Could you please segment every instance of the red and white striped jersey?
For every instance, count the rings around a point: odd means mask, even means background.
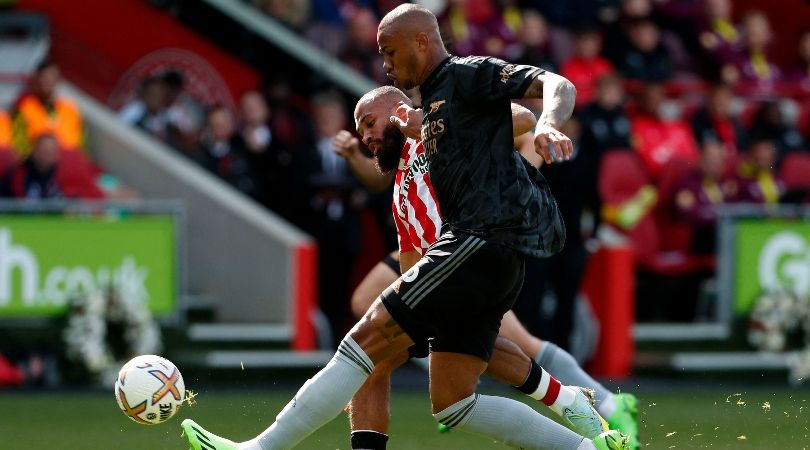
[[[437,240],[440,234],[442,219],[428,171],[427,157],[424,152],[421,140],[417,141],[409,138],[404,145],[402,151],[398,169],[395,178],[392,207],[398,233],[399,248],[402,253],[415,250],[422,256],[427,248]]]

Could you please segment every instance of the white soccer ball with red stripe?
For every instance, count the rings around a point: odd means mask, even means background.
[[[182,376],[176,366],[166,358],[154,355],[142,355],[132,359],[121,368],[115,384],[115,396],[119,406],[126,416],[137,423],[146,425],[159,424],[171,418],[179,409],[185,399],[185,386]]]

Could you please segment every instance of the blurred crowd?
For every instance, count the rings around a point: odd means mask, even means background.
[[[576,152],[572,161],[543,168],[567,220],[569,243],[553,267],[569,270],[578,276],[554,278],[556,296],[556,302],[573,302],[587,258],[588,242],[620,239],[631,242],[638,262],[638,319],[691,321],[711,318],[711,311],[701,301],[714,274],[716,206],[729,203],[806,203],[810,178],[810,27],[794,43],[782,40],[767,15],[759,11],[735,11],[732,0],[434,0],[422,2],[437,13],[447,45],[455,55],[490,55],[555,71],[574,81],[578,91],[577,108],[565,131],[574,139]],[[280,67],[257,90],[243,93],[235,110],[188,95],[183,73],[173,69],[147,76],[119,114],[120,119],[154,136],[248,196],[313,235],[319,243],[319,288],[321,308],[338,340],[352,323],[348,302],[352,287],[366,268],[394,246],[389,192],[375,193],[364,190],[331,146],[337,131],[353,128],[352,109],[355,99],[335,88],[296,96]],[[81,113],[71,101],[55,94],[59,68],[46,61],[34,76],[30,88],[0,118],[0,194],[14,198],[134,196],[103,183],[102,171],[87,157]],[[378,84],[387,84],[376,42],[378,19],[400,2],[395,0],[252,0],[253,5]],[[796,49],[791,63],[772,58],[775,43]],[[543,105],[526,104],[538,114]]]
[[[810,55],[810,27],[801,30],[797,40],[781,35],[764,10],[736,10],[732,0],[427,0],[420,2],[437,14],[446,44],[454,55],[490,55],[555,71],[572,80],[578,89],[577,110],[566,128],[578,151],[573,161],[543,168],[567,219],[569,244],[549,267],[581,274],[586,263],[588,242],[630,241],[638,262],[637,319],[689,321],[712,319],[712,280],[715,268],[717,206],[732,203],[778,204],[810,201]],[[251,0],[256,7],[375,82],[387,84],[376,44],[376,26],[381,16],[401,2],[394,0]],[[548,277],[557,302],[573,302],[577,289],[556,284],[579,284],[581,277],[556,275]],[[538,115],[543,105],[528,104]],[[790,50],[777,55],[777,45]]]

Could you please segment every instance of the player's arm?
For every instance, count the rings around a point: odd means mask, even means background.
[[[552,155],[557,161],[568,160],[573,152],[573,146],[571,141],[566,135],[559,131],[560,127],[570,118],[574,108],[576,96],[576,89],[570,81],[560,75],[545,71],[533,73],[533,79],[524,94],[524,98],[543,98],[543,111],[538,120],[535,129],[535,151],[542,156],[546,163],[553,163]]]
[[[416,264],[422,256],[415,250],[411,250],[404,252],[400,252],[400,260],[399,258],[401,273],[404,273]]]
[[[535,150],[548,163],[569,159],[574,150],[570,139],[558,129],[572,114],[576,96],[576,89],[570,81],[560,75],[549,72],[534,66],[510,64],[497,58],[484,57],[463,58],[461,63],[453,66],[460,76],[455,77],[455,86],[461,95],[466,96],[483,105],[490,103],[495,104],[505,99],[528,98],[543,98],[543,111],[535,126]]]
[[[537,121],[533,112],[525,107],[511,102],[511,111],[513,127],[513,136],[516,137],[520,136],[534,129]]]
[[[377,169],[372,158],[368,157],[361,152],[359,148],[359,140],[349,131],[343,130],[336,135],[333,141],[333,151],[346,160],[350,168],[361,183],[371,192],[380,192],[385,190],[390,184],[393,178],[393,174],[381,174]]]

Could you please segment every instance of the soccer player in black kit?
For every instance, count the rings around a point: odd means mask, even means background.
[[[626,440],[618,431],[608,431],[591,440],[584,438],[539,414],[525,404],[505,398],[475,394],[476,384],[491,354],[503,314],[511,307],[522,283],[525,256],[546,256],[560,249],[565,238],[555,203],[541,179],[534,183],[526,166],[512,146],[510,98],[544,98],[544,110],[535,129],[535,147],[548,164],[571,156],[572,142],[558,130],[573,110],[575,89],[568,80],[535,67],[512,65],[496,59],[479,57],[453,58],[444,49],[435,16],[424,7],[404,3],[382,18],[377,35],[387,74],[397,87],[405,89],[419,87],[425,112],[422,124],[422,140],[428,157],[429,171],[443,215],[442,236],[412,268],[385,290],[355,327],[345,336],[332,360],[300,389],[267,430],[249,442],[235,443],[208,432],[189,419],[183,422],[184,432],[195,450],[271,450],[292,448],[309,434],[337,416],[379,362],[426,338],[430,344],[430,393],[434,417],[442,424],[490,438],[519,449],[616,450],[626,448]]]

